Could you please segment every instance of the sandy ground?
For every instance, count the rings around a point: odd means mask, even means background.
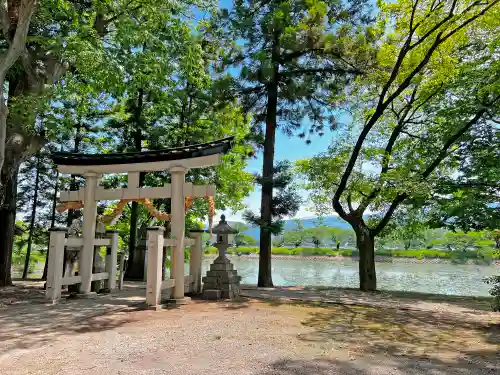
[[[276,375],[301,374],[376,375],[422,374],[441,375],[475,375],[500,374],[500,315],[487,312],[484,304],[468,299],[452,301],[429,300],[412,304],[401,296],[369,296],[346,291],[328,292],[324,300],[319,299],[318,292],[296,288],[265,290],[250,289],[244,292],[255,298],[232,302],[210,302],[195,300],[186,305],[160,311],[145,311],[137,308],[144,290],[131,288],[119,294],[99,297],[93,300],[67,300],[55,306],[45,304],[40,290],[32,286],[22,289],[18,287],[0,291],[0,375],[41,374],[210,374],[233,375],[237,374]],[[311,302],[307,304],[300,303],[298,297]]]

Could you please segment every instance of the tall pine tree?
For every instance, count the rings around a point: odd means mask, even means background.
[[[273,230],[273,180],[276,132],[279,127],[285,134],[308,138],[309,134],[323,134],[325,124],[335,128],[335,121],[326,104],[338,95],[353,76],[360,74],[359,60],[366,60],[362,47],[367,40],[356,27],[369,21],[365,0],[358,0],[345,3],[338,1],[305,1],[289,0],[253,1],[235,0],[231,10],[223,9],[214,19],[212,33],[223,38],[228,52],[222,60],[219,68],[229,74],[222,78],[222,91],[224,95],[240,97],[243,107],[253,115],[253,137],[263,149],[261,210],[258,220],[261,224],[258,287],[272,286],[271,269],[271,234]]]

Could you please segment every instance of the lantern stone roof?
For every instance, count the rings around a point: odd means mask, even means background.
[[[221,215],[221,219],[217,225],[212,229],[212,233],[215,234],[234,234],[238,233],[238,231],[229,226],[225,219],[225,215]]]
[[[101,154],[85,154],[62,152],[55,152],[50,155],[53,161],[56,165],[77,166],[115,165],[158,162],[197,158],[219,154],[226,154],[231,148],[234,137],[228,137],[226,138],[204,143],[173,148],[154,151],[148,151],[121,153]]]

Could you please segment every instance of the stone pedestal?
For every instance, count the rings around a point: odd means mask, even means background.
[[[213,291],[220,291],[220,297],[224,299],[233,299],[239,295],[241,276],[237,276],[237,272],[229,259],[222,255],[215,259],[215,260],[211,265],[206,277],[203,277],[203,299],[213,299],[215,295],[219,294]]]

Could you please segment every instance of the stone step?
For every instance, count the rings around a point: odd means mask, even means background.
[[[226,275],[212,276],[209,275],[204,277],[202,279],[203,282],[224,283],[237,283],[241,281],[241,276],[228,274],[224,274]]]
[[[210,289],[206,289],[208,290],[204,290],[202,294],[202,298],[206,300],[218,300],[222,298],[222,293],[220,290]]]
[[[212,263],[210,266],[210,270],[217,271],[230,271],[234,270],[234,267],[232,263]]]
[[[216,270],[208,270],[206,276],[213,277],[223,277],[228,275],[233,276],[237,276],[237,271],[235,270],[226,271]]]

